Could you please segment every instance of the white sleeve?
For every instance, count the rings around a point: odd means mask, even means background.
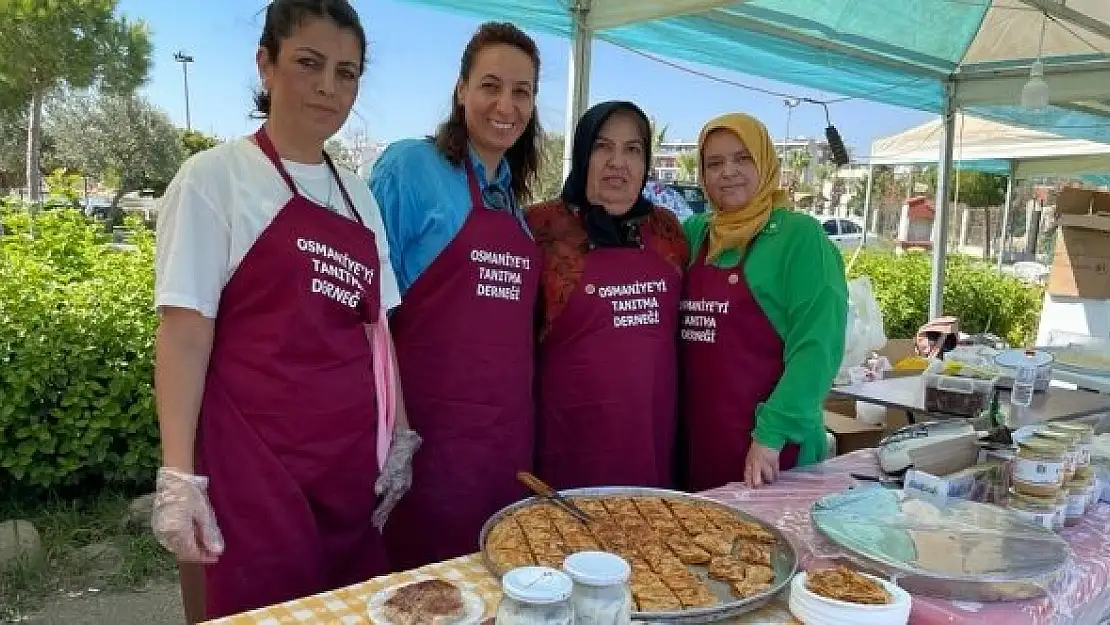
[[[230,226],[227,218],[195,179],[195,169],[186,164],[166,191],[160,203],[158,216],[155,266],[155,306],[160,309],[166,306],[192,309],[209,318],[215,319],[230,265]]]
[[[390,258],[390,250],[379,206],[365,183],[356,178],[347,185],[358,184],[352,198],[358,206],[359,212],[367,228],[373,232],[379,257],[380,306],[388,312],[400,304],[401,300],[399,288]]]

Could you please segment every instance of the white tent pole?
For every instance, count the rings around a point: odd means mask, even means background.
[[[1011,209],[1016,170],[1016,161],[1012,160],[1009,163],[1009,168],[1005,198],[1002,215],[1002,223],[999,241],[998,257],[997,262],[997,270],[1001,273],[1007,248],[1008,233]]]
[[[942,116],[943,137],[937,175],[936,208],[933,230],[933,258],[929,305],[930,319],[934,319],[943,315],[943,298],[948,231],[949,199],[956,127],[955,84],[948,81],[945,85],[945,99]]]
[[[872,191],[873,186],[874,166],[869,163],[868,168],[867,181],[865,193],[864,206],[862,222],[863,230],[861,246],[866,246],[867,242],[868,228],[868,223],[871,211]]]
[[[564,179],[569,175],[572,157],[575,126],[585,111],[588,100],[590,81],[590,71],[592,51],[592,31],[586,26],[592,0],[576,0],[570,8],[570,14],[572,22],[572,39],[568,70],[568,85],[564,141],[563,174]]]

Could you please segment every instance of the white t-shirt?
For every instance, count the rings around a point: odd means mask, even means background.
[[[215,318],[223,289],[248,251],[292,195],[287,185],[273,165],[250,139],[243,138],[222,144],[193,156],[183,164],[161,199],[158,216],[155,273],[155,305],[192,309],[209,318]],[[387,240],[378,206],[366,184],[354,174],[339,168],[343,183],[363,221],[375,236],[380,265],[380,295],[382,308],[389,311],[400,303],[399,291],[391,264]],[[320,204],[330,203],[340,215],[353,219],[327,164],[312,165],[282,161],[303,195]]]

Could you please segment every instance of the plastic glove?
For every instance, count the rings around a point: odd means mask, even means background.
[[[422,443],[422,438],[412,429],[397,429],[394,433],[390,449],[384,466],[375,484],[375,492],[378,498],[378,504],[372,515],[372,524],[381,532],[391,512],[410,487],[412,482],[412,459]]]
[[[182,472],[174,469],[163,467],[158,470],[151,522],[153,533],[160,544],[176,555],[180,561],[210,564],[215,562],[224,550],[224,541],[206,493],[208,478]]]

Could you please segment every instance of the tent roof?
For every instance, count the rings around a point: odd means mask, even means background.
[[[566,36],[572,32],[571,4],[583,11],[582,24],[596,37],[638,50],[755,75],[802,86],[937,113],[942,112],[949,96],[957,107],[984,118],[1036,128],[1068,136],[1110,142],[1110,3],[1106,0],[934,0],[745,0],[406,0],[488,18],[514,21],[523,27]],[[1045,78],[1051,89],[1052,106],[1037,113],[1020,108],[1020,94],[1038,49],[1043,23]]]
[[[1010,160],[1015,162],[1015,175],[1019,178],[1042,176],[1099,176],[1098,180],[1110,180],[1110,145],[1066,137],[1009,125],[961,114],[956,118],[956,140],[953,153],[954,158],[962,167],[997,173],[1008,173]],[[898,134],[878,139],[872,144],[870,162],[874,164],[902,165],[936,163],[939,158],[942,126],[939,118]]]

